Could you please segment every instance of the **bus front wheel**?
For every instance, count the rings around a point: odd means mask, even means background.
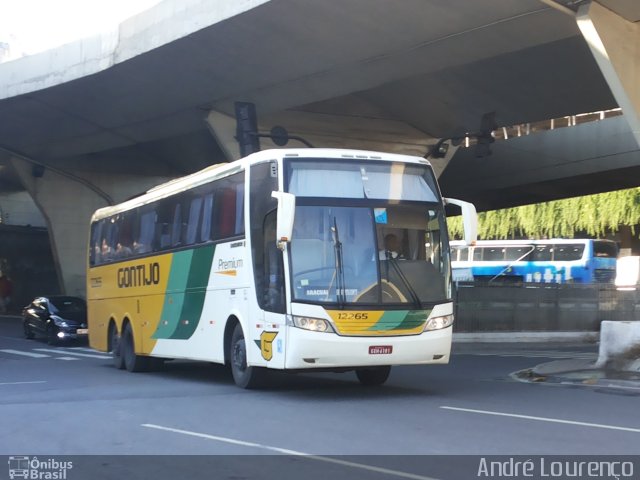
[[[382,367],[377,367],[358,369],[356,371],[356,375],[358,379],[362,385],[371,386],[376,386],[384,384],[388,378],[391,370],[391,366],[380,366]]]
[[[231,340],[229,356],[233,378],[236,385],[242,388],[249,389],[257,388],[263,385],[264,379],[266,372],[261,367],[252,367],[247,365],[247,357],[246,344],[241,325],[237,323],[234,329]]]

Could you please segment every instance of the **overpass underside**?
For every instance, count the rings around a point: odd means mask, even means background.
[[[360,148],[424,155],[439,138],[450,136],[457,126],[473,132],[485,112],[495,111],[500,125],[521,123],[621,106],[625,116],[494,143],[492,155],[478,160],[473,149],[451,149],[444,159],[434,159],[445,194],[476,202],[481,211],[639,185],[640,95],[637,86],[640,75],[640,18],[608,9],[618,0],[602,0],[581,6],[577,14],[566,15],[537,0],[506,2],[498,0],[451,0],[447,2],[356,0],[342,2],[338,11],[335,2],[299,2],[291,0],[165,0],[153,9],[123,23],[111,36],[90,39],[0,66],[4,79],[0,86],[0,186],[29,192],[45,218],[64,291],[83,295],[85,286],[86,232],[91,212],[111,201],[119,202],[169,178],[237,157],[233,101],[251,101],[257,105],[261,132],[278,124],[318,146]]]

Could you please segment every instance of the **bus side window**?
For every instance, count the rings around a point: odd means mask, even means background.
[[[277,247],[276,238],[276,225],[277,211],[275,210],[265,216],[264,229],[264,277],[263,281],[264,289],[264,309],[269,311],[280,312],[285,312],[283,261],[281,253]]]
[[[154,208],[153,210],[141,211],[139,218],[139,231],[133,243],[133,254],[139,254],[147,253],[151,252],[156,223],[156,212]]]
[[[275,248],[275,228],[273,224],[277,216],[277,201],[271,196],[271,192],[278,189],[278,177],[272,173],[277,171],[276,162],[269,162],[252,165],[250,171],[250,225],[252,241],[251,243],[256,299],[261,308],[279,313],[285,313],[283,297],[284,293],[284,282],[278,278],[279,267],[273,267],[273,261],[282,262],[282,253],[276,248],[271,250],[270,242]],[[271,291],[273,283],[280,290],[278,293]]]
[[[198,228],[200,223],[203,200],[202,196],[192,197],[189,206],[188,217],[183,233],[183,244],[192,245],[197,242],[197,238]]]
[[[204,197],[203,211],[202,215],[202,219],[200,231],[200,242],[204,242],[208,241],[212,239],[211,229],[212,225],[213,205],[213,193],[207,193]]]
[[[172,230],[175,212],[175,206],[173,197],[169,197],[159,201],[156,205],[157,220],[156,220],[153,251],[164,250],[170,247],[172,238]]]
[[[120,214],[120,225],[116,241],[115,258],[118,259],[126,259],[132,255],[132,248],[133,244],[132,239],[132,233],[134,222],[137,221],[135,211],[129,211]]]
[[[90,265],[99,265],[102,261],[100,245],[100,240],[102,236],[102,230],[104,223],[104,219],[94,223],[91,227],[91,240],[89,256]]]
[[[229,188],[223,188],[221,191],[217,192],[216,198],[218,206],[216,215],[217,219],[218,233],[217,238],[223,238],[233,236],[235,228],[236,200],[236,196],[235,191]]]
[[[215,240],[227,238],[243,234],[244,232],[244,190],[243,185],[244,171],[218,181],[214,196],[211,220],[212,224],[212,238]]]
[[[173,211],[173,219],[171,227],[170,242],[171,246],[175,247],[181,245],[182,227],[183,227],[182,220],[182,206],[179,197],[178,197],[174,206]]]

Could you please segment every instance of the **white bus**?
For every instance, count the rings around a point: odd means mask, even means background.
[[[248,389],[262,384],[266,368],[285,370],[354,370],[363,384],[383,384],[393,364],[447,364],[450,355],[453,315],[450,255],[443,201],[430,164],[422,158],[383,153],[330,149],[264,150],[232,163],[217,165],[157,187],[134,199],[96,211],[91,221],[87,286],[90,346],[112,353],[114,366],[132,371],[149,370],[165,358],[198,360],[230,364],[235,384]],[[468,241],[472,241],[476,230],[475,208],[466,202],[448,200],[462,207]],[[385,252],[385,238],[396,237],[396,253]]]

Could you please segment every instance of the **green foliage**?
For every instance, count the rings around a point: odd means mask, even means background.
[[[610,232],[616,232],[620,226],[631,226],[635,235],[635,228],[640,222],[640,187],[629,189],[518,207],[479,213],[479,239],[504,239],[520,237],[531,238],[549,238],[558,237],[571,238],[577,234],[586,234],[593,237],[601,237]],[[462,238],[462,223],[460,215],[448,219],[449,232],[452,238]]]

